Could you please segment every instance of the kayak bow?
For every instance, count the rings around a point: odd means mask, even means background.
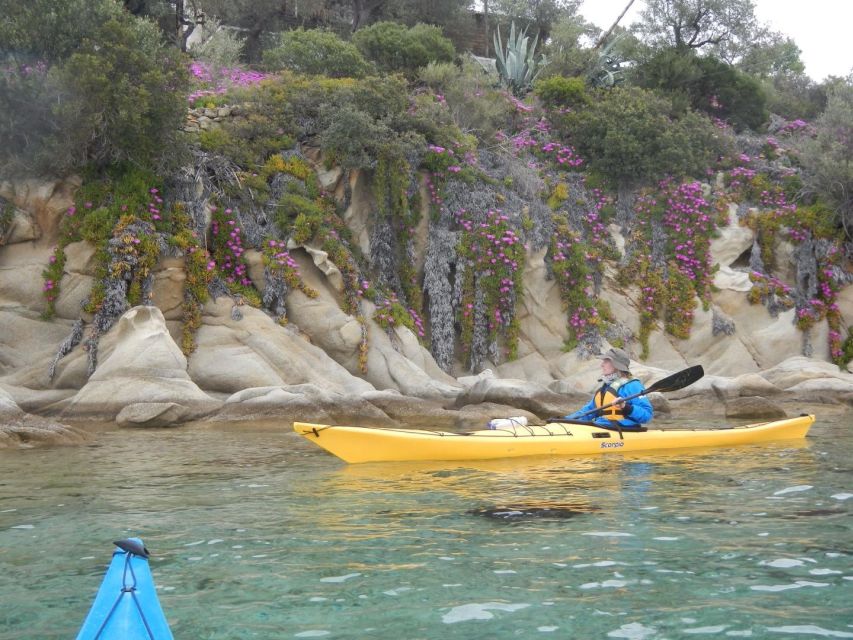
[[[623,439],[618,432],[587,424],[550,423],[546,425],[457,433],[437,431],[339,426],[295,422],[293,426],[297,433],[345,461],[351,463],[388,461],[443,460],[479,460],[542,455],[572,455],[616,452],[620,453],[696,447],[723,447],[805,437],[815,418],[811,414],[788,419],[720,429],[624,431]]]
[[[117,547],[91,608],[76,639],[79,640],[173,640],[172,634],[158,599],[148,562],[148,553],[139,537],[115,542]]]

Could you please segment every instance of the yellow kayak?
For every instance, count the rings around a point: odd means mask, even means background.
[[[348,463],[392,461],[457,460],[481,460],[528,456],[616,453],[699,447],[720,447],[804,438],[816,418],[812,415],[803,415],[794,418],[730,428],[683,430],[651,430],[640,432],[617,432],[587,424],[550,423],[543,426],[517,426],[511,429],[484,430],[465,433],[401,429],[339,426],[294,422],[294,431]]]

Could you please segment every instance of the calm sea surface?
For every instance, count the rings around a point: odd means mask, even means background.
[[[138,534],[153,553],[151,563],[162,604],[177,639],[304,638],[403,640],[426,639],[589,638],[853,638],[853,414],[820,415],[807,441],[663,455],[552,458],[457,464],[437,463],[346,465],[288,431],[262,426],[194,426],[172,430],[102,430],[90,446],[0,452],[0,640],[73,638],[85,617],[111,555],[113,540]]]

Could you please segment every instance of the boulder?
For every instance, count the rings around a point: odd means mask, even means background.
[[[164,402],[162,403],[135,403],[125,406],[116,417],[116,423],[121,426],[142,427],[171,427],[186,421],[190,417],[191,413],[187,407],[173,402]]]
[[[60,293],[55,303],[56,317],[73,321],[83,316],[91,318],[89,314],[84,314],[83,307],[89,298],[95,279],[89,276],[73,273],[66,273],[62,279]]]
[[[348,182],[341,181],[335,195],[339,203],[346,207],[343,213],[343,218],[351,231],[355,242],[364,255],[370,256],[370,240],[371,218],[372,212],[376,211],[376,204],[370,172],[361,170],[352,170],[347,174]],[[349,191],[349,202],[345,202]]]
[[[845,398],[853,396],[853,381],[836,378],[813,378],[793,385],[787,388],[786,393],[798,400],[809,403],[815,403],[832,404],[846,402]]]
[[[437,428],[446,429],[455,427],[458,419],[458,412],[446,409],[438,401],[403,395],[393,390],[379,390],[362,393],[360,397],[370,403],[405,428]]]
[[[207,391],[232,394],[247,388],[288,386],[306,383],[344,394],[356,394],[374,390],[371,384],[351,374],[322,350],[305,339],[293,325],[281,326],[263,311],[244,305],[240,307],[242,318],[236,321],[232,316],[233,301],[225,296],[205,304],[202,326],[197,335],[197,348],[189,360],[189,375],[198,386]]]
[[[81,241],[69,244],[65,249],[66,260],[63,275],[59,283],[59,294],[55,302],[56,317],[72,321],[86,315],[81,309],[88,299],[95,281],[96,263],[96,252],[93,246],[86,242]],[[42,270],[48,265],[48,261],[53,256],[47,255],[43,264],[36,266]],[[40,302],[43,308],[45,303],[42,298]],[[42,281],[41,276],[38,281],[39,286]]]
[[[367,427],[400,427],[397,422],[360,395],[347,395],[325,390],[310,384],[245,389],[227,398],[222,409],[215,417],[215,421],[254,420],[274,419],[279,420],[283,429],[289,429],[295,421]]]
[[[581,385],[577,380],[557,380],[552,382],[548,385],[548,389],[569,400],[577,402],[586,402],[595,390],[587,385]]]
[[[44,282],[42,274],[52,253],[51,247],[44,245],[32,245],[28,243],[23,243],[0,247],[0,307],[20,309],[39,314],[45,311],[46,303],[43,293]]]
[[[0,387],[8,393],[22,411],[43,416],[54,416],[59,414],[77,391],[72,389],[35,389],[3,383]]]
[[[465,389],[469,389],[483,379],[493,379],[497,377],[492,369],[485,369],[475,375],[463,376],[457,377],[457,382]]]
[[[721,310],[733,320],[737,329],[736,336],[744,345],[759,369],[768,369],[788,358],[802,355],[804,335],[794,324],[794,309],[780,313],[774,319],[763,305],[751,305],[744,294],[736,291],[720,291],[715,296],[715,301]],[[825,359],[828,354],[826,339],[825,322],[812,330],[812,341],[815,357]]]
[[[564,386],[551,389],[561,393],[574,391],[588,396],[595,388],[595,382],[601,374],[600,360],[592,357],[586,358],[580,356],[577,351],[562,353],[550,360],[551,370],[551,375],[555,378],[555,382],[563,382]],[[552,388],[555,383],[548,383],[548,387]]]
[[[733,291],[744,294],[750,291],[753,284],[749,278],[749,273],[745,271],[737,270],[727,266],[721,266],[719,270],[714,275],[714,286],[721,290]]]
[[[547,387],[554,381],[553,377],[550,372],[550,365],[546,359],[538,352],[532,352],[527,355],[515,360],[507,362],[497,367],[499,377],[522,379],[537,383]]]
[[[28,414],[21,410],[8,392],[0,387],[0,448],[22,448],[40,445],[79,444],[88,441],[90,436],[85,432],[49,419]]]
[[[665,394],[658,392],[653,392],[646,395],[651,404],[656,415],[667,415],[671,414],[671,408],[670,403]]]
[[[847,285],[838,293],[837,302],[842,318],[842,326],[848,326],[853,325],[853,285]]]
[[[310,337],[311,342],[319,347],[353,375],[362,376],[377,389],[395,389],[406,395],[435,399],[452,398],[458,393],[458,384],[438,367],[430,353],[418,343],[417,337],[405,327],[397,327],[390,334],[370,319],[375,309],[371,303],[362,300],[362,314],[367,319],[368,347],[366,373],[361,371],[360,352],[363,327],[357,319],[341,310],[335,289],[328,285],[325,277],[303,252],[294,252],[293,256],[300,265],[300,272],[305,283],[319,293],[317,297],[309,298],[299,290],[293,291],[287,297],[287,313],[289,320]]]
[[[763,419],[771,420],[785,418],[787,415],[783,408],[777,403],[760,396],[748,396],[746,397],[739,397],[726,401],[725,406],[725,412],[726,418]]]
[[[162,258],[153,274],[154,278],[151,293],[152,302],[160,309],[167,321],[181,321],[183,317],[183,311],[184,289],[186,281],[186,274],[183,258]]]
[[[60,222],[67,211],[74,203],[74,194],[82,182],[78,176],[71,176],[62,180],[53,180],[33,179],[13,181],[0,181],[0,195],[28,214],[34,224],[40,231],[40,241],[46,245],[56,244]]]
[[[757,373],[750,373],[732,378],[722,378],[714,377],[711,381],[711,388],[718,398],[724,401],[732,398],[750,396],[760,396],[764,397],[777,395],[783,393],[781,389]]]
[[[73,418],[91,417],[112,420],[128,405],[138,403],[173,403],[185,408],[184,418],[190,419],[204,415],[216,409],[220,403],[203,392],[190,378],[186,370],[186,359],[169,333],[162,312],[155,306],[137,306],[126,312],[110,332],[114,334],[115,346],[111,354],[103,360],[88,381],[72,399],[63,414]]]
[[[12,218],[9,226],[6,231],[5,244],[9,245],[18,243],[35,241],[41,237],[41,231],[33,219],[25,212],[16,208],[13,212]],[[4,239],[0,233],[0,247],[4,243]]]
[[[542,358],[549,358],[560,354],[568,333],[566,315],[562,306],[562,301],[556,280],[547,278],[547,267],[544,261],[547,248],[536,252],[529,252],[525,262],[522,281],[523,292],[516,310],[519,322],[519,356],[535,354]]]
[[[710,309],[706,311],[699,304],[694,312],[694,321],[688,340],[677,341],[676,346],[687,363],[703,363],[706,373],[724,376],[730,376],[757,370],[758,366],[751,352],[736,333],[729,335],[722,333],[714,334],[714,311]]]
[[[86,241],[82,241],[68,244],[65,248],[66,261],[64,270],[68,273],[73,273],[93,277],[96,275],[97,265],[97,252],[94,246]]]
[[[575,403],[564,396],[556,393],[541,385],[524,380],[510,379],[484,378],[460,394],[456,400],[456,407],[460,408],[472,404],[491,403],[523,409],[542,418],[554,416],[565,415],[576,408]]]
[[[288,250],[302,249],[310,256],[315,267],[322,272],[331,286],[338,294],[342,294],[344,290],[344,285],[343,276],[338,267],[329,259],[326,251],[306,245],[301,245],[297,244],[291,239],[288,243]]]
[[[461,406],[456,414],[455,428],[458,430],[471,431],[486,429],[489,421],[494,418],[502,418],[522,416],[527,418],[529,425],[544,424],[543,420],[535,414],[517,407],[490,402]]]
[[[50,385],[47,374],[48,365],[56,352],[58,346],[70,332],[72,323],[64,320],[45,321],[36,313],[23,309],[0,308],[0,379],[4,384],[35,389],[47,389]]]
[[[754,240],[754,232],[749,228],[740,224],[736,214],[738,204],[729,204],[728,219],[728,224],[724,226],[718,226],[717,234],[710,243],[710,252],[713,263],[719,264],[721,269],[730,267],[741,255],[752,247]]]
[[[679,390],[675,391],[667,392],[666,396],[670,400],[681,400],[686,398],[703,397],[708,397],[712,398],[716,397],[714,385],[724,384],[722,381],[726,379],[719,376],[707,375],[690,385]]]
[[[798,392],[817,389],[822,384],[826,390],[837,390],[853,382],[853,374],[841,371],[836,365],[828,362],[815,360],[801,356],[793,356],[762,372],[761,376],[783,390],[791,391],[798,387]],[[809,386],[797,387],[801,384],[808,381],[816,381]],[[841,381],[837,383],[832,381]]]

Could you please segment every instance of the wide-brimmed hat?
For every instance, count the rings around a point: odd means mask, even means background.
[[[607,359],[611,361],[616,369],[620,371],[628,371],[630,368],[630,357],[624,350],[617,348],[611,348],[606,352],[598,356],[601,359]]]

